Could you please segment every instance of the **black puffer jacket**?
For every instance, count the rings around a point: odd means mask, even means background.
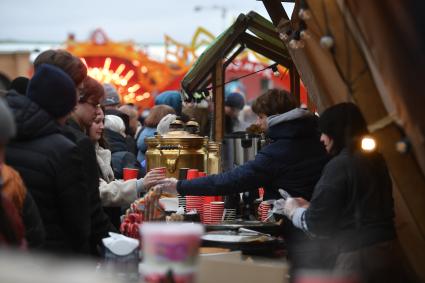
[[[81,159],[84,160],[82,167],[84,172],[84,181],[87,186],[90,202],[91,225],[90,242],[90,248],[93,255],[98,255],[98,251],[97,246],[100,245],[103,238],[108,237],[108,232],[116,232],[116,229],[103,209],[101,204],[99,188],[99,174],[95,150],[94,145],[90,139],[81,130],[77,123],[73,119],[69,119],[65,128],[65,135],[77,145]]]
[[[8,103],[14,114],[17,126],[17,137],[7,146],[6,157],[7,163],[19,172],[27,188],[38,206],[46,230],[46,240],[43,249],[59,253],[88,253],[88,248],[90,227],[89,208],[87,189],[84,183],[82,167],[83,163],[78,153],[76,145],[62,135],[60,126],[56,123],[50,115],[25,96],[10,92],[6,98]]]

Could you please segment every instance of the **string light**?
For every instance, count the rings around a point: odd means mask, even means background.
[[[280,73],[277,67],[277,65],[273,65],[271,68],[275,77],[279,77],[280,75]]]
[[[277,68],[278,63],[274,63],[274,64],[268,66],[251,73],[238,77],[223,83],[223,84],[215,86],[218,87],[216,88],[221,87],[227,84],[241,79],[258,73],[263,71],[267,69],[272,69],[275,67]],[[210,95],[210,90],[214,89],[212,88],[214,87],[207,87],[207,88],[196,90],[195,93],[202,93],[206,97]]]
[[[302,0],[300,3],[300,9],[298,15],[301,20],[309,20],[311,17],[311,12],[306,1],[304,0]]]
[[[361,143],[361,147],[363,151],[370,152],[375,150],[376,148],[376,143],[375,139],[369,136],[366,136],[362,138]]]
[[[329,34],[326,35],[321,37],[320,42],[320,44],[323,48],[328,49],[332,49],[334,46],[334,38]]]

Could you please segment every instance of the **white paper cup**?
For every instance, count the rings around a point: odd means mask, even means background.
[[[141,272],[145,282],[159,282],[166,278],[166,274],[171,270],[176,281],[181,282],[193,282],[198,257],[200,242],[200,238],[204,232],[203,225],[192,223],[143,223],[141,227],[142,244],[143,262],[140,267]]]

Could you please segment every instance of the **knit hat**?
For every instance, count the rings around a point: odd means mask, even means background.
[[[120,134],[124,137],[126,136],[125,133],[125,126],[123,121],[120,117],[113,115],[106,115],[105,118],[105,124],[104,122],[105,129],[108,129],[112,131]]]
[[[14,118],[12,112],[11,112],[3,98],[0,98],[0,143],[4,144],[16,134],[16,128]]]
[[[173,108],[178,116],[179,115],[180,115],[182,111],[182,102],[181,95],[179,91],[165,91],[158,95],[155,99],[155,105],[162,105],[164,104],[169,106]]]
[[[236,108],[240,110],[242,110],[245,104],[244,98],[240,93],[234,92],[232,92],[225,96],[225,106],[230,106],[228,107]]]
[[[101,106],[109,106],[118,105],[120,102],[120,97],[115,87],[112,85],[108,83],[104,83],[103,85],[105,93],[105,97],[101,104],[103,105]]]
[[[77,102],[77,98],[75,85],[71,78],[62,70],[54,66],[46,64],[42,64],[37,69],[28,86],[27,97],[37,104],[54,118],[58,118],[63,117],[71,112],[74,108]]]

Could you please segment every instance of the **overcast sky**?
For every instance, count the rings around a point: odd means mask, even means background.
[[[99,27],[103,29],[112,40],[133,40],[140,43],[163,43],[164,33],[169,35],[180,42],[187,43],[191,40],[193,34],[198,26],[203,26],[217,36],[223,30],[223,26],[229,26],[239,13],[246,13],[253,10],[269,19],[265,9],[261,1],[251,0],[120,0],[113,1],[109,0],[74,0],[70,1],[60,0],[0,0],[0,40],[39,41],[46,41],[61,42],[67,39],[67,33],[74,33],[77,40],[84,40],[88,38],[91,31]],[[213,8],[213,6],[224,7],[226,14],[223,19],[221,9]],[[194,11],[196,6],[203,7],[199,12]]]
[[[58,0],[0,0],[0,40],[39,41],[63,42],[66,38],[68,33],[75,33],[77,40],[84,40],[88,38],[91,31],[99,27],[103,29],[112,40],[132,40],[142,43],[163,43],[164,33],[181,42],[188,43],[198,26],[203,26],[215,35],[219,34],[225,26],[229,26],[239,13],[246,13],[253,10],[269,18],[261,1],[251,0],[159,0],[152,1],[144,0],[74,0],[70,1]],[[221,10],[213,7],[224,7],[226,13],[223,19]],[[199,12],[194,11],[196,6],[203,7]]]

